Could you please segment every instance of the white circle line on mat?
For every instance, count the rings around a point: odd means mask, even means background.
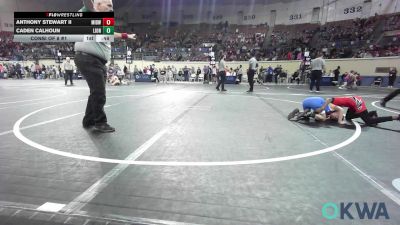
[[[105,158],[82,155],[66,152],[45,146],[31,140],[26,137],[21,133],[20,126],[23,121],[29,117],[37,113],[47,109],[59,106],[82,101],[84,100],[79,100],[59,104],[39,109],[20,118],[13,126],[13,132],[16,137],[23,142],[28,145],[39,150],[53,154],[70,158],[98,162],[118,164],[140,165],[157,166],[226,166],[247,165],[267,163],[286,161],[305,158],[319,155],[337,150],[350,144],[356,140],[361,134],[361,127],[357,122],[353,121],[356,129],[352,136],[339,144],[310,152],[286,156],[270,158],[250,160],[230,161],[216,161],[198,162],[194,161],[190,162],[176,161],[147,161],[125,160]],[[290,100],[280,99],[268,98],[266,99],[281,101],[288,101]],[[149,139],[154,139],[154,136],[160,137],[159,132]],[[162,134],[165,134],[167,128],[164,128]],[[152,147],[149,144],[147,148]],[[116,97],[124,97],[122,96],[113,96]],[[128,95],[132,97],[136,95]]]
[[[379,101],[375,101],[371,103],[371,105],[379,109],[389,112],[393,113],[398,114],[400,113],[399,111],[396,111],[384,108],[385,107],[381,107],[376,105]]]

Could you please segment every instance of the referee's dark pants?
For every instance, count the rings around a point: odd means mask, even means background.
[[[70,80],[70,84],[73,85],[73,80],[72,82],[73,75],[73,71],[71,70],[65,70],[65,74],[64,77],[65,81],[65,85],[67,85],[68,79]]]
[[[394,86],[395,81],[396,79],[396,75],[390,75],[389,77],[389,81],[388,86]]]
[[[22,76],[21,69],[19,69],[16,71],[17,79],[22,79]]]
[[[400,89],[397,89],[393,91],[382,100],[385,102],[385,103],[391,100],[392,99],[396,96],[400,94]]]
[[[219,90],[220,85],[221,86],[221,90],[225,90],[224,87],[224,85],[226,77],[226,72],[224,71],[222,71],[218,73],[219,80],[218,78],[218,84],[216,88],[217,89]]]
[[[248,82],[250,86],[250,87],[249,91],[253,91],[254,84],[254,80],[255,70],[249,69],[247,74],[248,76]]]
[[[311,73],[311,77],[310,90],[312,91],[314,87],[314,85],[316,86],[316,90],[319,91],[320,91],[320,82],[322,78],[322,71],[320,70],[312,70]]]
[[[85,115],[82,122],[84,126],[99,125],[107,123],[107,118],[104,110],[104,106],[106,102],[106,72],[107,70],[105,65],[107,61],[91,55],[84,53],[76,52],[75,60],[75,64],[86,80],[90,90],[90,94],[88,100]]]

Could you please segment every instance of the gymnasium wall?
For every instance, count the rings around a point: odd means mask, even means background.
[[[0,31],[11,32],[15,31],[14,30],[14,24],[13,17],[13,13],[10,13],[0,12]]]
[[[228,4],[210,4],[211,0],[199,0],[197,4],[183,6],[177,5],[167,5],[167,1],[163,1],[163,4],[151,4],[150,2],[138,8],[126,7],[120,10],[128,13],[128,23],[166,22],[171,21],[186,24],[213,23],[218,23],[227,21],[231,24],[272,24],[274,19],[272,11],[276,11],[275,24],[283,24],[288,25],[293,24],[310,23],[314,22],[323,24],[327,22],[374,16],[376,12],[378,15],[400,12],[400,0],[310,0],[288,1],[262,1],[248,0],[246,4],[234,3],[237,1],[232,1]]]

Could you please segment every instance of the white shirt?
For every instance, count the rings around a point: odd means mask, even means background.
[[[222,58],[219,62],[218,66],[219,72],[224,71],[225,71],[225,60],[223,59]]]
[[[325,67],[325,60],[320,57],[317,58],[311,61],[311,70],[317,70],[322,71]]]
[[[74,66],[69,62],[67,60],[64,64],[64,70],[74,70]]]
[[[255,57],[252,57],[249,61],[249,69],[252,70],[256,70],[257,66],[257,61]]]
[[[241,68],[239,68],[238,73],[239,75],[243,74],[243,69]]]

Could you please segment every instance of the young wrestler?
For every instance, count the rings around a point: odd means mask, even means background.
[[[303,109],[305,111],[301,112],[297,108],[291,112],[288,116],[289,120],[293,119],[298,120],[310,117],[314,117],[316,120],[320,121],[324,121],[328,119],[330,119],[329,114],[333,113],[331,112],[336,112],[337,114],[335,118],[339,124],[344,124],[347,122],[343,121],[343,109],[340,107],[333,104],[325,104],[325,100],[321,97],[309,97],[305,99],[304,99],[302,103]]]
[[[379,123],[396,120],[400,120],[400,114],[393,116],[379,117],[375,111],[368,112],[365,102],[360,96],[348,96],[344,97],[327,98],[325,104],[320,108],[324,108],[331,103],[338,106],[343,107],[347,107],[348,109],[346,113],[346,120],[350,120],[356,118],[360,118],[369,126],[373,126]]]

